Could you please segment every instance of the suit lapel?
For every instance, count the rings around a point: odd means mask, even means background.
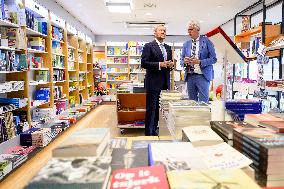
[[[191,51],[192,45],[192,41],[193,40],[189,39],[188,44],[188,56],[191,57]]]
[[[161,50],[157,42],[154,40],[153,43],[153,48],[156,53],[158,56],[159,57],[162,59],[163,59],[163,55]]]
[[[205,39],[201,36],[200,35],[199,46],[199,58],[200,60],[202,49],[203,51],[204,40]]]

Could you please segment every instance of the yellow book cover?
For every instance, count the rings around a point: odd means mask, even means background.
[[[114,55],[122,55],[121,48],[119,47],[114,47]]]
[[[227,189],[260,189],[260,187],[248,176],[240,169],[225,169],[221,170],[216,170],[194,171],[173,171],[167,172],[169,182],[171,189]]]

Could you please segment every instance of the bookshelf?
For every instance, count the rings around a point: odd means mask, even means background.
[[[117,110],[118,128],[122,129],[133,128],[145,128],[144,122],[145,118],[146,108],[146,94],[144,93],[117,93]]]
[[[33,113],[35,109],[56,109],[58,114],[64,110],[75,106],[89,99],[94,96],[93,55],[92,39],[69,24],[52,12],[46,9],[35,1],[31,0],[24,0],[22,12],[30,16],[21,20],[2,19],[2,15],[0,15],[0,26],[5,31],[13,32],[15,34],[13,39],[15,43],[7,42],[10,40],[9,36],[1,35],[2,42],[0,48],[1,52],[7,55],[4,60],[5,65],[0,66],[0,76],[3,82],[9,84],[9,90],[0,90],[1,98],[15,98],[26,99],[26,106],[19,108],[15,111],[11,109],[15,116],[19,112],[25,116],[25,121],[28,125],[27,129],[37,124],[34,118]],[[44,89],[49,92],[45,100],[38,99],[37,92]],[[63,102],[65,103],[64,109],[56,105]],[[20,88],[14,86],[16,82],[23,84]],[[13,56],[15,59],[10,60],[7,56]],[[80,79],[79,74],[84,75]]]
[[[252,39],[257,38],[258,38],[262,41],[265,41],[264,45],[268,47],[270,43],[281,34],[281,24],[276,24],[274,25],[265,25],[265,39],[263,39],[262,34],[264,32],[262,26],[258,26],[251,29],[245,32],[243,32],[234,36],[234,40],[236,44],[239,44],[239,47],[242,49],[240,50],[244,49],[244,46],[246,46],[250,47],[251,45]],[[271,49],[266,55],[270,57],[279,57],[280,55],[280,51]],[[246,56],[247,59],[250,60],[255,60],[256,58],[256,56],[255,55],[250,53],[250,56]]]
[[[106,81],[108,89],[116,89],[121,83],[126,82],[134,81],[135,82],[143,82],[146,72],[145,70],[141,68],[141,59],[142,49],[145,43],[146,42],[138,42],[130,41],[128,42],[107,42],[105,49],[107,59],[106,68]]]

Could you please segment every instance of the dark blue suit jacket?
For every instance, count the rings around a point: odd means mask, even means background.
[[[199,42],[199,52],[198,57],[200,61],[201,59],[200,67],[203,74],[205,78],[209,81],[213,80],[214,79],[214,75],[213,64],[215,64],[217,61],[215,50],[213,43],[205,36],[204,35],[200,35]],[[184,59],[186,56],[191,57],[191,52],[192,40],[190,39],[184,43],[183,46],[181,57],[181,65],[184,66]],[[187,73],[185,76],[185,80],[187,81]]]
[[[141,64],[142,68],[146,69],[145,84],[146,91],[153,90],[157,91],[161,90],[165,90],[170,88],[170,69],[168,68],[161,68],[161,70],[159,70],[159,62],[163,62],[164,60],[162,52],[157,42],[155,40],[146,44],[145,43],[141,57]],[[165,43],[165,48],[167,52],[167,61],[172,60],[172,51],[170,46],[166,44]]]

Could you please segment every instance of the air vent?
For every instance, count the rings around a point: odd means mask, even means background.
[[[144,8],[156,8],[156,4],[152,3],[144,3]]]
[[[167,24],[165,22],[155,21],[145,21],[143,22],[126,22],[126,27],[129,28],[145,29],[151,29],[158,25],[163,25]]]

